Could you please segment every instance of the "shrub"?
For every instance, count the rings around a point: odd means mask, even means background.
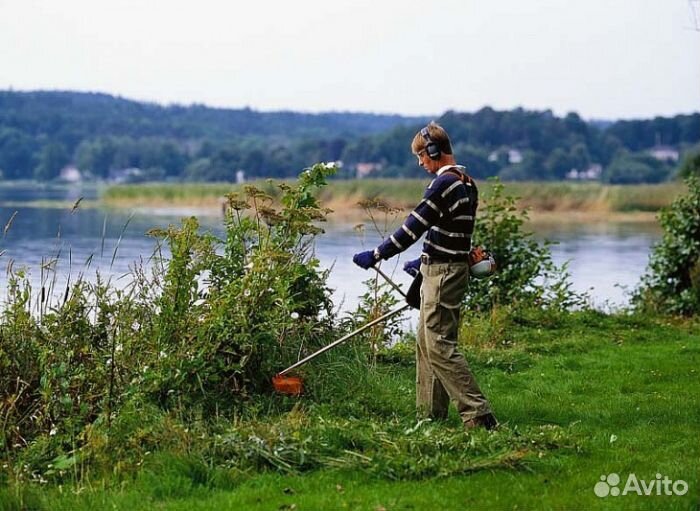
[[[311,250],[311,240],[321,230],[313,224],[326,218],[313,194],[334,170],[326,165],[315,165],[302,173],[295,185],[279,184],[281,207],[274,209],[269,194],[249,186],[241,197],[230,195],[225,240],[200,231],[196,218],[183,219],[182,225],[149,232],[170,248],[167,257],[157,248],[150,273],[141,266],[133,267],[131,282],[121,290],[98,277],[94,284],[79,278],[58,297],[52,295],[54,279],[35,293],[24,269],[9,270],[7,298],[0,316],[0,453],[22,452],[27,464],[45,466],[62,457],[73,459],[94,426],[110,428],[124,422],[120,412],[126,407],[129,415],[153,407],[174,411],[185,417],[205,417],[224,409],[241,410],[250,396],[271,392],[271,375],[329,341],[334,327],[326,278]],[[42,276],[55,271],[55,263],[42,266]]]
[[[474,245],[483,245],[494,254],[498,267],[497,272],[490,278],[481,280],[471,279],[465,298],[466,307],[472,311],[486,311],[499,304],[542,306],[563,309],[584,305],[586,297],[572,291],[566,266],[558,267],[552,260],[550,250],[551,242],[538,243],[533,237],[532,233],[524,230],[523,225],[527,218],[527,212],[516,208],[516,197],[506,195],[502,184],[495,179],[484,209],[478,217],[473,241]]]
[[[664,232],[662,239],[652,250],[646,272],[642,279],[641,284],[632,297],[633,304],[642,309],[681,315],[697,315],[700,311],[700,178],[692,176],[686,180],[688,192],[674,201],[671,206],[662,210],[659,219]]]
[[[326,342],[332,331],[330,292],[325,283],[327,272],[319,272],[319,263],[310,250],[313,237],[321,231],[312,222],[324,220],[327,211],[322,209],[314,197],[315,190],[325,184],[325,177],[333,171],[324,165],[317,165],[302,172],[296,185],[279,184],[281,208],[274,209],[270,195],[255,186],[246,186],[242,193],[229,194],[225,221],[226,235],[224,240],[216,240],[207,233],[199,234],[196,219],[187,219],[181,227],[150,233],[169,243],[171,255],[164,278],[156,324],[156,345],[153,352],[160,354],[139,378],[148,390],[162,404],[197,403],[212,412],[237,403],[233,396],[240,398],[270,390],[270,377],[296,360],[299,355],[315,349]],[[215,250],[220,244],[222,253]]]

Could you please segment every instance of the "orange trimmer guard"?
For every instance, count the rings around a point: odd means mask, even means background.
[[[303,381],[300,377],[277,374],[271,379],[276,392],[289,395],[296,396],[301,395],[303,388]]]

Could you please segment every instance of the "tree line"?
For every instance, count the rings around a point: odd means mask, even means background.
[[[217,109],[200,105],[168,106],[132,101],[103,94],[67,92],[26,92],[0,91],[0,176],[5,180],[24,179],[53,180],[68,164],[77,167],[85,176],[106,180],[125,169],[140,169],[131,179],[152,180],[232,181],[241,169],[247,178],[267,177],[282,178],[294,176],[301,169],[319,161],[342,161],[341,178],[355,177],[362,166],[375,177],[419,177],[423,175],[409,149],[410,139],[429,118],[339,112],[312,114],[293,112],[259,112],[249,109]],[[700,113],[650,119],[607,122],[587,122],[574,112],[560,118],[549,111],[531,111],[520,108],[501,112],[487,106],[474,113],[448,111],[437,119],[450,132],[457,156],[477,179],[498,175],[505,180],[557,180],[582,174],[611,183],[659,182],[675,177],[680,166],[685,173],[697,171],[700,136]],[[662,154],[651,150],[662,148]]]

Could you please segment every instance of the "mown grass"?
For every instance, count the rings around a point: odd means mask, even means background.
[[[686,189],[682,183],[667,183],[652,185],[605,185],[598,183],[571,183],[567,182],[535,183],[520,183],[506,183],[505,192],[520,198],[519,205],[537,211],[548,212],[567,211],[601,213],[655,212],[668,205]],[[205,205],[218,206],[225,194],[240,189],[240,185],[221,183],[191,183],[187,184],[153,184],[121,185],[109,187],[102,193],[101,198],[106,204],[127,206],[140,205],[160,205],[165,204],[199,206]],[[338,211],[356,208],[358,202],[370,199],[380,199],[394,207],[411,208],[422,194],[426,185],[427,179],[366,179],[362,180],[334,180],[321,190],[319,197],[323,203]],[[274,196],[278,192],[266,180],[252,183]],[[488,198],[490,183],[481,183],[482,196]]]
[[[196,438],[214,431],[178,432],[183,440],[145,456],[135,476],[96,474],[65,486],[31,484],[11,485],[0,491],[0,509],[464,509],[471,508],[510,509],[697,509],[700,504],[700,332],[697,321],[677,321],[626,314],[608,315],[593,311],[564,313],[500,311],[464,325],[465,351],[503,426],[499,431],[464,434],[454,410],[446,422],[416,424],[413,418],[413,366],[410,345],[399,347],[359,374],[332,372],[334,379],[326,375],[323,357],[308,368],[307,395],[298,400],[273,396],[258,403],[258,408],[222,432],[253,433],[264,439],[258,459],[248,447],[216,453],[199,449]],[[592,490],[601,475],[613,472],[651,481],[657,473],[688,482],[689,492],[684,496],[622,496],[599,499]],[[274,459],[290,461],[291,468],[275,466]],[[249,456],[250,464],[239,463],[235,456]],[[305,449],[306,462],[295,458]]]

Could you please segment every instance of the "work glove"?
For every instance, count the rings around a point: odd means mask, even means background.
[[[353,262],[357,265],[366,270],[374,266],[377,260],[375,257],[373,249],[355,254],[353,257]]]
[[[411,276],[415,278],[420,271],[421,262],[420,258],[404,263],[403,270]]]

